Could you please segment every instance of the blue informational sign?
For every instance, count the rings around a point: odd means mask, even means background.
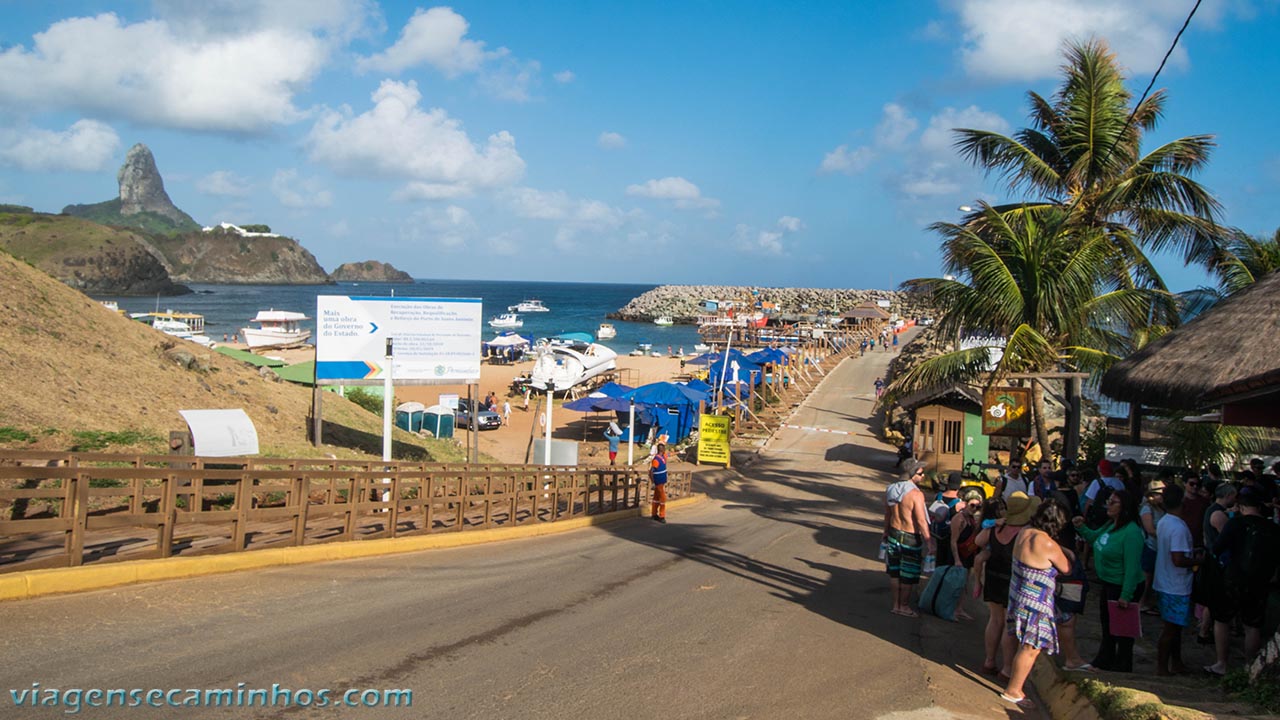
[[[449,384],[478,382],[480,377],[482,330],[482,301],[477,298],[423,298],[368,296],[322,296],[317,296],[316,331],[316,377],[319,384],[383,384],[387,376],[386,343],[389,338],[393,345],[392,379],[397,384]]]

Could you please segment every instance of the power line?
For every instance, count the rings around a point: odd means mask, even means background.
[[[1137,110],[1148,95],[1168,60],[1201,4],[1202,0],[1196,0],[1195,4],[1189,13],[1143,93],[1130,112],[1124,125],[1111,144],[1107,151],[1103,156],[1103,164],[1107,161],[1121,138],[1131,125]]]

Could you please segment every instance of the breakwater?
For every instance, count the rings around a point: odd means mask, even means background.
[[[743,286],[663,285],[634,298],[618,311],[608,314],[611,319],[647,322],[659,316],[668,316],[678,323],[693,323],[698,315],[708,313],[702,306],[705,300],[735,301],[752,304],[757,301],[773,303],[779,314],[816,315],[821,311],[831,314],[843,314],[864,303],[889,300],[888,312],[908,319],[935,314],[925,298],[919,294],[899,291],[864,289],[776,288]]]

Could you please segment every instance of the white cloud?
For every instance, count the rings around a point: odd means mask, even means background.
[[[427,208],[412,214],[402,227],[402,234],[406,240],[417,243],[424,242],[431,243],[440,249],[451,250],[465,246],[472,239],[477,228],[473,217],[467,209],[454,205],[443,208]]]
[[[497,99],[518,102],[527,102],[532,98],[531,90],[539,81],[541,66],[538,61],[522,61],[511,58],[503,58],[492,68],[481,74],[478,81],[481,88]]]
[[[696,185],[682,177],[667,177],[660,179],[653,179],[641,184],[634,184],[627,187],[626,191],[628,195],[672,201],[676,207],[684,209],[713,209],[719,207],[720,200],[703,196],[700,189]]]
[[[328,58],[327,43],[309,33],[275,28],[248,30],[236,35],[198,38],[178,36],[164,19],[125,25],[112,13],[60,21],[34,36],[31,50],[17,45],[0,54],[0,105],[23,110],[65,110],[127,118],[143,124],[212,131],[259,132],[275,124],[295,122],[303,115],[293,104],[294,94],[311,80]]]
[[[556,82],[562,84],[567,84],[572,82],[576,79],[576,75],[572,71],[564,70],[554,74],[553,77]]]
[[[863,146],[850,150],[847,145],[840,145],[832,151],[826,154],[819,168],[819,172],[826,173],[841,173],[851,175],[866,169],[874,157],[874,152],[868,147]]]
[[[238,34],[263,28],[320,33],[341,40],[365,35],[383,26],[376,4],[371,0],[152,0],[151,5],[156,9],[157,15],[181,33],[196,36]]]
[[[109,126],[93,120],[80,120],[61,132],[35,128],[21,130],[0,128],[0,164],[13,166],[30,171],[73,171],[88,172],[99,171],[107,167],[119,148],[120,141],[115,131]]]
[[[472,195],[472,189],[466,185],[420,182],[410,182],[395,192],[392,197],[396,200],[404,201],[453,199]]]
[[[227,170],[217,170],[199,179],[196,183],[197,190],[207,195],[230,197],[244,197],[248,195],[250,190],[248,181]]]
[[[879,147],[889,149],[897,149],[903,147],[907,139],[918,127],[918,122],[900,105],[893,103],[888,103],[883,107],[881,120],[876,129],[876,142]]]
[[[791,216],[783,216],[778,221],[778,227],[784,231],[793,233],[802,230],[807,226],[798,218]]]
[[[437,197],[449,197],[479,189],[505,186],[515,182],[523,175],[525,164],[515,148],[515,138],[505,131],[490,135],[483,147],[474,145],[457,120],[450,118],[443,109],[422,110],[417,106],[421,96],[414,81],[407,84],[385,79],[373,95],[374,107],[366,113],[354,116],[348,107],[342,112],[330,111],[323,114],[311,131],[306,141],[310,158],[341,173],[358,176],[376,176],[419,181],[426,184],[417,189]]]
[[[530,219],[559,220],[568,217],[572,203],[567,194],[562,191],[541,191],[527,187],[509,188],[501,196],[511,210],[519,217]]]
[[[465,39],[470,24],[463,17],[447,7],[435,7],[428,10],[417,9],[403,29],[397,42],[385,51],[357,61],[357,69],[364,71],[370,70],[397,73],[412,67],[425,64],[435,68],[447,77],[478,71],[490,53],[486,51],[484,42]]]
[[[615,132],[607,131],[600,134],[597,141],[598,146],[605,149],[618,149],[625,148],[627,144],[626,138],[620,134]]]
[[[1132,73],[1149,74],[1155,70],[1186,15],[1188,5],[1160,0],[1130,0],[1121,4],[1109,0],[960,0],[957,9],[964,39],[962,62],[969,75],[999,80],[1029,80],[1058,76],[1063,42],[1093,37],[1104,38]],[[1197,16],[1197,22],[1213,24],[1224,9],[1208,2]],[[1189,63],[1187,52],[1181,44],[1170,58],[1171,67],[1187,67]]]
[[[756,229],[747,224],[739,224],[735,226],[732,237],[738,249],[752,254],[770,256],[781,256],[786,254],[786,248],[783,241],[785,237],[800,231],[806,227],[802,220],[793,216],[783,216],[777,220],[775,229]]]
[[[516,255],[520,253],[524,250],[524,245],[521,241],[521,237],[519,233],[515,231],[507,231],[491,237],[487,239],[485,243],[491,255],[508,257]]]
[[[296,169],[283,169],[276,172],[271,182],[271,190],[279,202],[287,207],[298,208],[329,207],[332,203],[333,198],[331,192],[323,188],[319,180],[315,178],[300,179]]]

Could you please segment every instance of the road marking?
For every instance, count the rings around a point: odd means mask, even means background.
[[[782,423],[780,427],[803,430],[814,432],[827,433],[843,435],[852,435],[857,434],[853,431],[838,430],[809,426],[804,426]]]

